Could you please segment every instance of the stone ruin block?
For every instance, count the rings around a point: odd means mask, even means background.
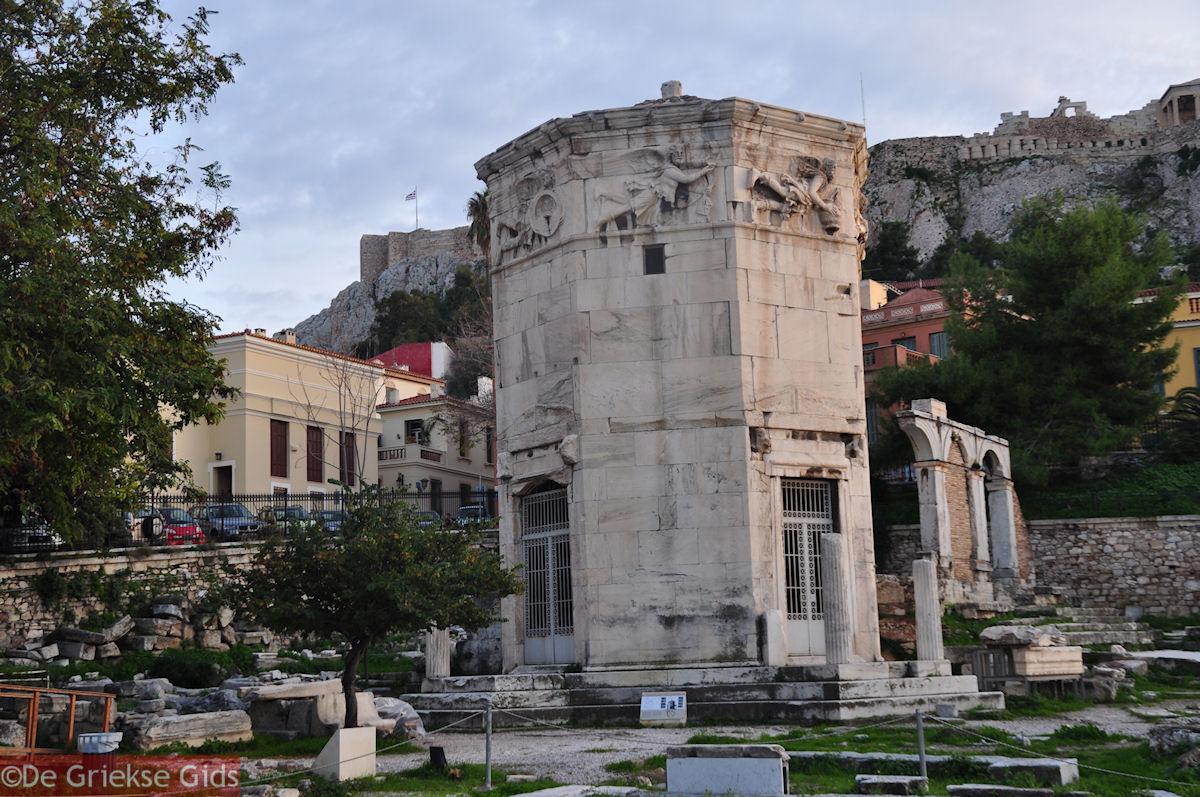
[[[121,639],[118,644],[122,649],[130,651],[151,651],[155,649],[157,637],[150,635],[135,635],[131,634]]]
[[[59,651],[61,655],[67,658],[75,660],[94,660],[96,656],[96,646],[92,644],[75,641],[65,640],[59,643]]]
[[[183,624],[181,620],[170,618],[150,618],[134,618],[134,628],[136,633],[144,635],[171,636],[181,636]]]
[[[1084,672],[1082,657],[1082,648],[1078,646],[1057,646],[1055,647],[1013,647],[1012,652],[1014,669],[1017,674],[1029,677],[1051,677],[1074,678],[1082,676]]]
[[[121,723],[131,745],[138,750],[147,750],[175,742],[181,742],[191,747],[198,747],[209,739],[229,741],[243,741],[252,738],[252,728],[249,713],[235,710],[172,716],[148,715],[134,719],[126,719]]]

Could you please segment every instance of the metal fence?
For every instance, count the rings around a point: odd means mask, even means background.
[[[302,493],[279,492],[259,494],[235,494],[209,497],[201,501],[181,495],[159,495],[146,497],[138,506],[177,507],[189,512],[194,509],[219,504],[239,504],[246,507],[251,515],[259,518],[267,508],[301,507],[311,515],[318,511],[345,509],[349,495],[344,493]],[[457,516],[460,508],[466,506],[484,506],[486,516],[495,517],[497,513],[497,492],[493,489],[462,491],[382,491],[384,501],[401,501],[409,503],[421,510],[437,512],[441,518],[453,519]]]
[[[132,516],[116,517],[103,528],[87,528],[79,538],[68,544],[46,527],[6,530],[0,537],[0,554],[33,554],[65,549],[78,550],[102,550],[167,544],[178,545],[237,539],[253,539],[285,531],[290,519],[285,515],[279,515],[283,520],[275,523],[276,513],[269,511],[299,506],[310,516],[324,510],[342,510],[346,508],[348,495],[344,493],[281,493],[209,496],[202,500],[182,494],[162,494],[143,496]],[[450,492],[430,491],[383,491],[384,501],[406,502],[425,512],[436,512],[439,518],[454,522],[461,507],[473,507],[463,514],[473,520],[496,518],[498,505],[497,492],[493,489]],[[234,534],[213,533],[213,521],[196,518],[204,534],[181,534],[171,529],[170,510],[178,509],[193,515],[203,516],[215,506],[232,504],[243,506],[254,528]]]

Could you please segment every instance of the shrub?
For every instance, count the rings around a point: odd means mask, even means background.
[[[238,645],[229,652],[194,648],[166,650],[156,658],[149,669],[148,676],[169,679],[174,685],[189,688],[200,688],[216,686],[232,675],[253,671],[253,654],[247,647]]]

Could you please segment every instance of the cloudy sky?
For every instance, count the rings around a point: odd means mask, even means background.
[[[263,326],[273,333],[325,308],[336,293],[357,278],[359,236],[415,228],[439,229],[465,224],[465,201],[483,187],[474,174],[473,162],[547,119],[656,98],[663,80],[680,79],[685,93],[713,99],[738,96],[856,122],[866,118],[869,143],[902,137],[990,132],[1004,110],[1046,115],[1063,94],[1103,116],[1126,112],[1159,97],[1168,85],[1200,77],[1200,3],[1195,0],[1123,2],[1060,0],[1007,0],[1003,3],[773,0],[709,2],[523,0],[410,2],[403,0],[210,0],[213,48],[243,55],[235,83],[222,89],[204,120],[170,131],[171,141],[190,136],[234,181],[227,200],[238,208],[242,229],[204,280],[171,286],[174,295],[220,315],[222,332]],[[185,18],[197,3],[163,0],[175,18]],[[416,187],[418,203],[404,199]]]

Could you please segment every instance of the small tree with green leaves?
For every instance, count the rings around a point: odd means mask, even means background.
[[[467,530],[419,526],[413,504],[388,499],[376,488],[370,486],[354,494],[347,519],[336,536],[322,529],[299,529],[282,538],[267,540],[260,549],[254,569],[227,569],[224,597],[235,607],[278,632],[344,637],[348,647],[342,681],[346,702],[345,727],[357,727],[356,674],[370,643],[388,634],[415,634],[430,627],[446,628],[455,625],[474,630],[499,620],[499,599],[522,589],[515,571],[504,566],[498,553],[483,545],[479,536]]]

